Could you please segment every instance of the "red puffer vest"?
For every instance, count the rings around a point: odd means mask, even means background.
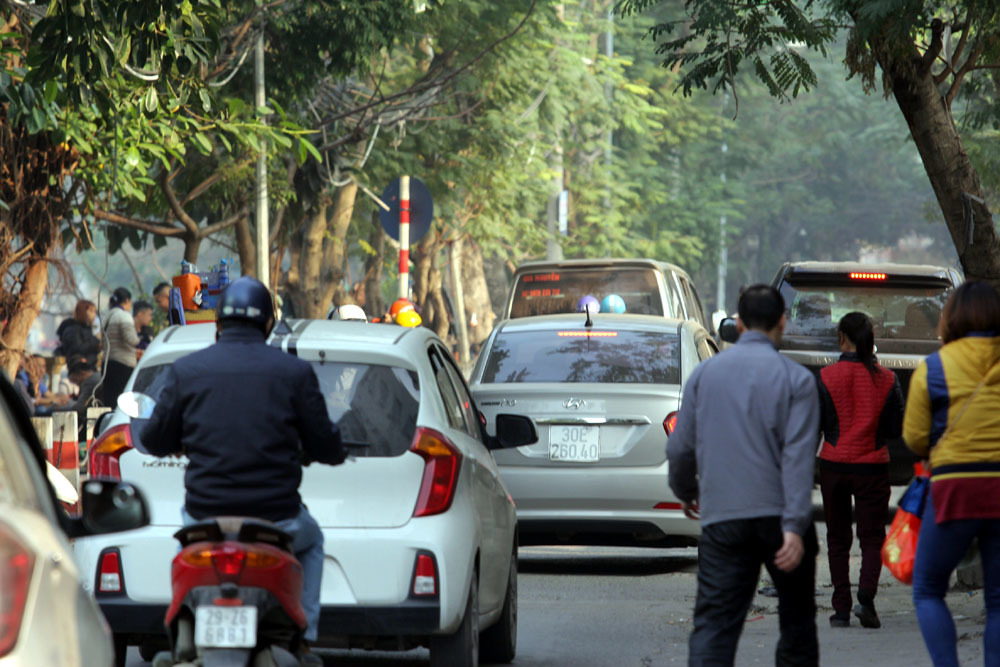
[[[888,448],[877,442],[876,436],[882,411],[888,396],[895,383],[895,375],[890,371],[878,366],[874,377],[862,362],[842,360],[820,371],[820,379],[830,401],[825,405],[823,418],[824,440],[819,458],[833,462],[859,464],[889,463],[890,458]]]

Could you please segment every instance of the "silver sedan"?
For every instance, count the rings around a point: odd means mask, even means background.
[[[715,343],[704,328],[694,322],[641,315],[595,314],[589,323],[583,313],[523,318],[501,322],[485,343],[471,376],[470,389],[491,430],[497,413],[513,413],[531,417],[540,435],[537,444],[493,452],[504,482],[516,504],[521,544],[588,544],[678,546],[693,544],[700,530],[697,522],[685,518],[680,503],[667,486],[666,440],[673,427],[684,383],[696,365],[718,351]]]

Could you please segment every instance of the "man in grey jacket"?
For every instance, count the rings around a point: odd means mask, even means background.
[[[742,291],[738,305],[740,338],[734,347],[696,367],[687,383],[675,430],[668,440],[669,484],[690,518],[701,518],[702,535],[699,547],[698,587],[688,665],[732,665],[745,618],[754,595],[762,563],[770,573],[778,593],[780,634],[776,655],[776,665],[817,665],[819,660],[815,615],[815,559],[818,548],[812,517],[813,471],[819,432],[819,403],[815,379],[807,369],[777,353],[786,320],[784,300],[778,291],[767,285],[754,285]]]

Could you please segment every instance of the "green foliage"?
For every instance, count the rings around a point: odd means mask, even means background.
[[[812,0],[773,0],[769,2],[719,2],[715,0],[689,0],[682,15],[668,14],[649,28],[648,33],[657,43],[656,53],[663,55],[663,67],[684,69],[679,86],[687,96],[695,89],[710,89],[714,92],[732,88],[743,68],[751,70],[773,96],[785,101],[816,85],[816,78],[807,60],[794,50],[802,47],[826,55],[827,46],[837,35],[840,12],[823,13],[815,11],[817,3]],[[621,0],[616,9],[626,18],[666,4],[663,0]]]

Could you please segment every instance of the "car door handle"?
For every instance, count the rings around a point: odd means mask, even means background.
[[[601,417],[556,417],[554,418],[540,418],[534,420],[536,424],[547,425],[648,425],[652,423],[648,417],[613,417],[609,418]]]

